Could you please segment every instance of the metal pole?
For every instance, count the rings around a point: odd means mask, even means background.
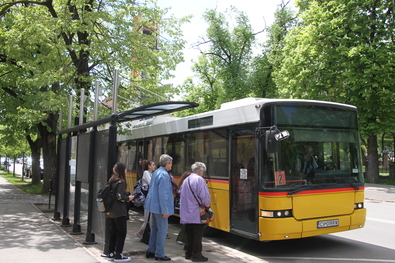
[[[73,105],[74,107],[73,102],[73,98],[71,94],[69,97],[69,109],[68,124],[68,128],[71,128],[72,124],[72,115]]]
[[[58,125],[58,129],[59,131],[62,130],[62,126],[63,112],[61,109],[59,112],[59,120],[58,118],[59,122]]]
[[[60,212],[58,211],[59,207],[59,180],[60,173],[59,169],[56,169],[55,182],[55,204],[54,211],[53,220],[61,220],[60,217]],[[58,168],[61,161],[60,159],[61,153],[60,155],[61,143],[61,137],[59,134],[58,138],[58,142],[57,146],[58,150],[57,159],[57,166]]]
[[[79,125],[82,125],[83,124],[84,110],[84,101],[85,99],[84,88],[81,89],[80,98],[80,110],[79,121]]]
[[[89,156],[88,163],[89,161],[88,174],[89,191],[88,196],[88,208],[87,229],[86,236],[84,244],[96,244],[95,239],[95,235],[92,231],[93,225],[93,209],[95,200],[94,185],[94,169],[96,154],[95,156],[96,144],[95,145],[96,140],[97,126],[94,126],[90,133]]]
[[[99,81],[96,81],[95,89],[95,93],[94,110],[94,120],[95,122],[98,118],[98,104],[99,98],[101,91],[101,89]]]
[[[117,109],[117,97],[118,93],[119,79],[118,74],[119,76],[119,71],[117,68],[114,72],[113,89],[112,106],[112,113],[116,113]]]
[[[64,185],[64,190],[63,211],[63,217],[61,226],[67,227],[70,226],[69,212],[70,198],[70,168],[69,163],[71,152],[71,135],[70,133],[66,139],[66,147],[65,160],[66,166],[65,164]]]
[[[78,178],[78,174],[76,174],[75,186],[74,199],[74,217],[73,228],[71,234],[74,235],[78,235],[82,234],[81,229],[80,221],[81,201],[81,182]],[[84,88],[82,88],[80,94],[80,103],[79,108],[80,112],[79,117],[79,125],[83,125],[84,111],[84,105],[85,97]],[[78,146],[80,143],[80,134],[82,133],[78,133],[77,142],[77,149],[79,148]],[[77,162],[77,168],[78,166],[78,162],[81,161],[78,157]]]

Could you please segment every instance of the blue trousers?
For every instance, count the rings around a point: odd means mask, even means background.
[[[168,218],[163,218],[163,214],[159,214],[151,213],[151,222],[150,228],[151,226],[150,238],[148,247],[148,251],[152,253],[155,253],[155,257],[159,257],[160,258],[165,256],[164,248],[166,240],[166,236],[168,231]]]

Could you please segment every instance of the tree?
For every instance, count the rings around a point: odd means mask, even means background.
[[[287,2],[282,2],[278,7],[275,13],[275,20],[272,25],[268,26],[266,29],[268,38],[266,42],[262,44],[262,53],[253,59],[251,65],[251,72],[249,76],[249,83],[253,91],[253,94],[258,97],[269,98],[274,98],[278,96],[276,84],[273,79],[273,73],[275,69],[281,66],[284,55],[282,53],[282,49],[284,45],[284,40],[291,28],[296,25],[296,21],[294,13],[290,7],[288,7],[289,1]]]
[[[300,16],[303,20],[298,27],[294,28],[286,40],[283,54],[286,56],[281,67],[275,74],[275,82],[285,97],[303,98],[328,100],[352,104],[357,106],[359,110],[359,119],[363,141],[366,139],[367,147],[368,164],[366,172],[369,182],[375,182],[378,178],[378,168],[377,135],[394,129],[395,103],[393,99],[395,88],[393,84],[395,77],[393,67],[395,56],[395,48],[393,34],[395,27],[393,1],[358,0],[354,1],[338,0],[333,1],[321,0],[310,1],[300,0],[296,2],[300,9]]]
[[[251,88],[247,85],[248,67],[252,52],[252,46],[255,39],[255,35],[252,31],[248,18],[244,13],[239,11],[232,7],[232,9],[224,14],[213,10],[209,10],[204,13],[204,18],[209,25],[206,38],[203,38],[201,42],[196,44],[196,48],[200,49],[202,55],[192,68],[197,75],[202,84],[196,91],[200,92],[204,90],[212,94],[205,98],[211,100],[203,103],[208,106],[207,110],[212,110],[219,107],[221,103],[245,97],[251,94]],[[228,24],[227,19],[234,21],[234,24]],[[197,94],[191,94],[191,96],[200,96]],[[204,49],[204,45],[208,45],[208,47]],[[188,92],[193,93],[189,89]]]
[[[23,129],[39,136],[31,136],[29,142],[35,154],[42,140],[45,169],[43,192],[49,191],[49,178],[53,175],[56,156],[55,140],[59,110],[67,108],[68,96],[73,94],[79,102],[78,96],[83,88],[88,97],[93,90],[92,83],[97,79],[101,79],[105,95],[109,93],[115,68],[120,68],[121,76],[129,80],[133,78],[141,85],[166,96],[172,94],[171,86],[158,86],[160,80],[170,77],[170,72],[182,58],[181,49],[185,43],[181,38],[180,25],[188,19],[177,20],[173,18],[162,20],[166,10],[160,10],[152,0],[139,3],[133,0],[117,1],[105,1],[83,0],[70,1],[62,0],[55,2],[51,0],[39,1],[3,1],[0,5],[0,39],[2,43],[0,50],[0,96],[6,110],[12,115],[27,119]],[[127,102],[120,101],[119,110],[130,108],[130,100],[141,103],[157,101],[159,98],[145,97],[129,85],[124,85],[119,94],[131,99]],[[89,115],[85,107],[85,118]],[[8,120],[7,125],[13,124]],[[37,138],[36,142],[31,138]]]

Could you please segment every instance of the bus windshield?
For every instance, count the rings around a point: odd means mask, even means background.
[[[285,140],[277,142],[277,152],[265,155],[267,159],[263,161],[265,168],[262,175],[262,188],[292,188],[310,184],[343,184],[352,185],[358,183],[363,183],[363,176],[361,168],[361,161],[359,136],[356,119],[356,112],[337,108],[300,105],[296,106],[284,105],[276,105],[271,108],[272,123],[276,123],[279,130],[287,130],[291,136]]]

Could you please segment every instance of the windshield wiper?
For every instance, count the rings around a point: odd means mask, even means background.
[[[354,188],[355,190],[359,190],[359,187],[353,183],[352,182],[348,182],[348,184]]]
[[[289,192],[288,191],[288,195],[292,195],[305,190],[316,187],[319,188],[324,187],[322,186],[335,185],[332,183],[328,183],[324,184],[316,184],[304,185],[299,188],[293,190]]]

